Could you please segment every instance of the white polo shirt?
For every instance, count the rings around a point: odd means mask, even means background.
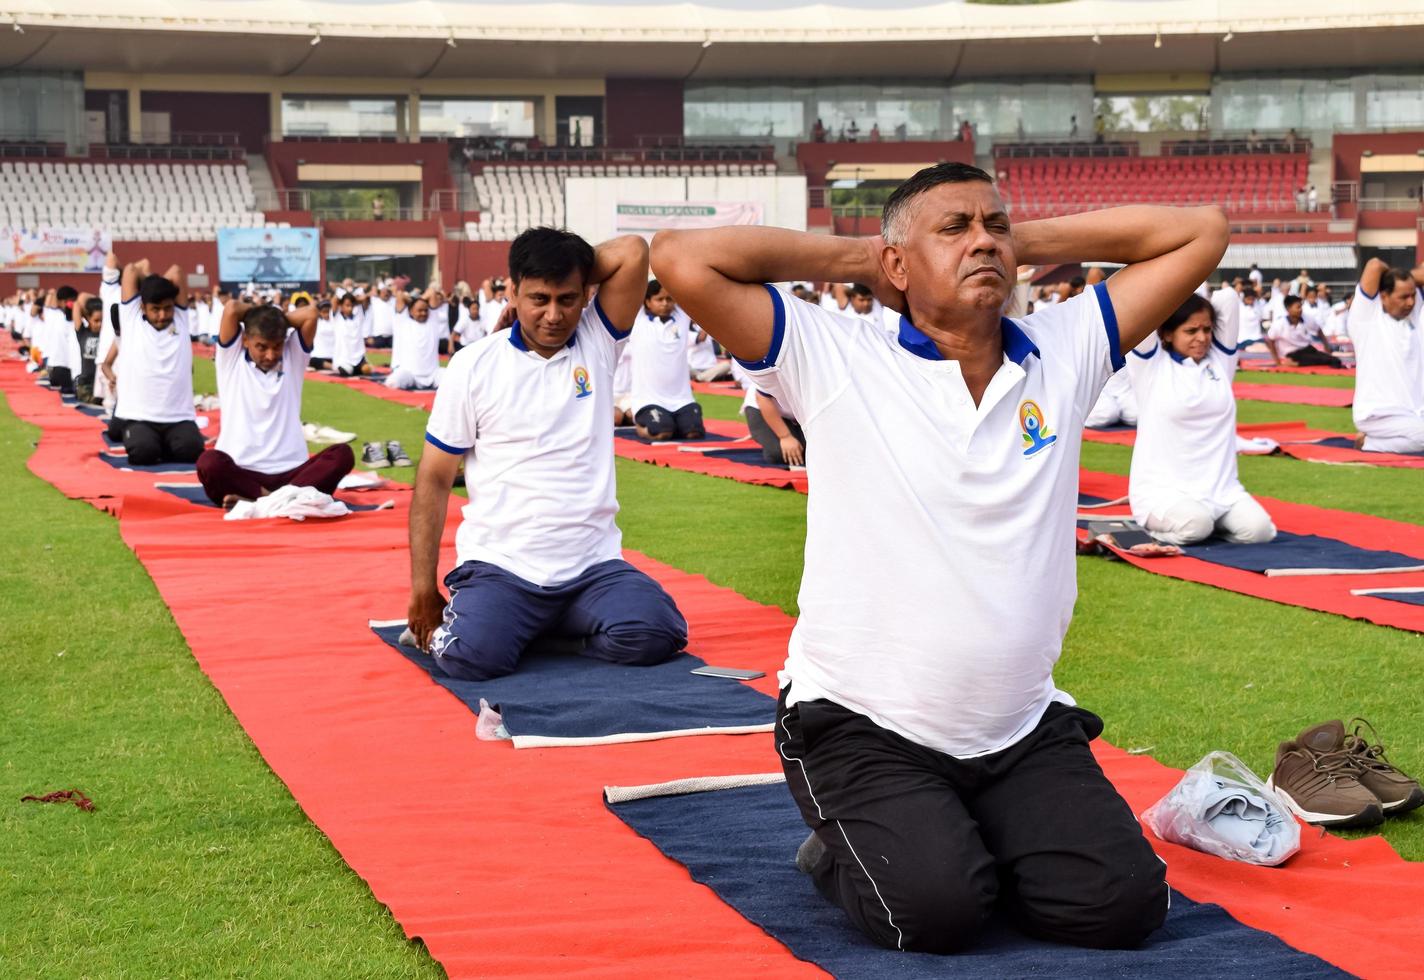
[[[122,304],[122,290],[119,270],[106,267],[101,275],[101,284],[99,288],[99,294],[104,310],[103,324],[101,329],[96,356],[98,364],[102,364],[106,358],[115,338],[112,309]],[[100,371],[96,376],[96,385],[103,376]],[[220,326],[221,308],[216,323]]]
[[[1239,343],[1252,343],[1262,339],[1261,318],[1258,302],[1248,302],[1242,301],[1239,315],[1240,325]]]
[[[1283,313],[1273,320],[1269,333],[1270,337],[1278,342],[1282,354],[1287,354],[1308,347],[1314,346],[1316,332],[1312,326],[1304,317],[1297,323],[1292,323],[1286,314]]]
[[[357,305],[351,318],[334,311],[331,320],[334,332],[332,360],[335,367],[354,370],[365,357],[366,314],[363,308]]]
[[[1424,417],[1424,351],[1421,347],[1420,332],[1424,325],[1424,291],[1416,291],[1416,302],[1410,317],[1405,320],[1394,319],[1384,311],[1378,292],[1373,296],[1366,294],[1358,287],[1348,314],[1348,329],[1354,348],[1356,363],[1356,380],[1352,415],[1357,428],[1371,420],[1400,415]]]
[[[1223,314],[1223,305],[1234,309],[1241,305],[1233,298],[1217,303],[1221,290],[1212,300],[1218,311],[1217,327],[1204,360],[1195,362],[1161,346],[1154,332],[1127,359],[1138,403],[1139,415],[1129,479],[1129,500],[1135,520],[1144,524],[1150,514],[1160,516],[1185,498],[1204,504],[1217,519],[1247,495],[1238,477],[1236,438],[1236,404],[1232,384],[1238,365],[1236,322]]]
[[[195,419],[192,379],[192,347],[188,329],[190,311],[184,307],[176,307],[172,324],[162,331],[155,329],[144,317],[141,298],[137,295],[120,305],[119,353],[114,364],[118,390],[114,414],[123,420],[170,423]]]
[[[539,586],[567,583],[595,564],[621,557],[621,533],[615,522],[617,511],[612,430],[613,374],[626,335],[607,320],[595,299],[585,310],[569,343],[548,360],[525,346],[519,326],[481,339],[452,357],[434,401],[425,440],[447,453],[464,455],[469,498],[456,538],[457,562],[485,561]]]
[[[313,345],[312,357],[329,360],[334,357],[336,348],[336,331],[335,314],[333,313],[329,316],[323,317],[319,314]]]
[[[429,387],[435,385],[440,370],[439,353],[440,327],[432,310],[424,322],[416,321],[405,309],[396,314],[394,326],[391,367],[392,371],[401,370],[410,372],[419,386]]]
[[[384,338],[392,336],[395,313],[395,298],[382,299],[378,296],[373,296],[370,302],[371,328],[371,336]]]
[[[299,330],[290,330],[286,339],[281,363],[266,373],[256,366],[241,343],[243,331],[238,334],[228,346],[219,342],[215,354],[216,375],[222,412],[221,430],[215,448],[229,455],[239,467],[265,474],[284,473],[304,464],[308,458],[306,442],[302,431],[301,410],[303,377],[311,352],[303,346]]]
[[[480,321],[486,335],[493,333],[498,322],[509,301],[505,299],[486,299],[482,298],[479,313]]]
[[[694,327],[689,316],[678,307],[674,307],[671,317],[664,322],[644,309],[636,318],[628,344],[632,361],[632,405],[635,412],[649,406],[656,406],[674,412],[693,402],[687,357],[688,339]]]
[[[1082,295],[1020,320],[1001,320],[1005,359],[976,407],[955,361],[945,361],[930,340],[903,317],[897,337],[855,319],[827,313],[769,285],[775,311],[772,347],[764,360],[745,365],[756,384],[792,412],[807,432],[809,495],[800,611],[780,683],[790,685],[789,704],[826,697],[921,745],[964,759],[1000,751],[1030,733],[1052,701],[1072,702],[1051,676],[1076,598],[1074,535],[1082,425],[1112,369],[1121,366],[1116,320],[1104,285]]]

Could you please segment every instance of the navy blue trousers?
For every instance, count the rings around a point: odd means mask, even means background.
[[[444,579],[451,595],[442,623],[431,641],[436,664],[449,677],[466,680],[484,680],[513,673],[523,654],[539,636],[582,640],[580,654],[609,662],[632,665],[654,665],[670,659],[685,647],[688,626],[670,596],[651,578],[619,558],[594,565],[574,580],[554,586],[537,586],[493,564],[479,561],[464,562]]]

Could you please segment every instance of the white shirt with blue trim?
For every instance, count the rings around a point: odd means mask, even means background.
[[[456,537],[457,563],[484,560],[540,587],[567,583],[597,563],[621,557],[621,533],[615,520],[618,509],[615,485],[612,418],[614,369],[628,334],[607,321],[595,299],[584,311],[574,334],[564,348],[548,359],[527,348],[518,324],[461,349],[451,358],[429,418],[425,441],[440,451],[463,455],[469,496]]]
[[[231,343],[223,345],[219,339],[214,355],[218,391],[222,412],[220,432],[214,449],[228,454],[239,467],[264,474],[281,474],[301,466],[308,460],[307,445],[302,429],[301,410],[304,375],[311,352],[303,346],[299,330],[288,332],[280,364],[265,373],[253,362],[242,343],[243,332],[241,328]]]
[[[825,698],[921,745],[962,759],[1007,748],[1033,730],[1051,701],[1073,702],[1053,682],[1053,672],[1076,598],[1074,538],[1082,423],[1110,374],[1122,364],[1115,316],[1104,286],[1021,320],[1001,320],[1005,358],[976,407],[956,361],[944,360],[932,342],[903,317],[897,335],[851,317],[831,314],[768,285],[775,310],[772,345],[764,360],[744,365],[758,386],[786,406],[806,430],[809,489],[805,565],[799,599],[801,613],[780,678],[790,703]]]
[[[679,308],[674,307],[672,315],[665,321],[644,310],[640,312],[634,323],[628,343],[631,366],[631,390],[632,406],[635,413],[645,407],[656,406],[674,412],[693,402],[687,353],[689,338],[695,329],[690,317]]]
[[[167,423],[194,420],[192,373],[192,347],[188,328],[190,312],[186,307],[175,307],[173,323],[162,331],[156,329],[145,319],[141,297],[135,296],[119,305],[119,350],[114,367],[118,384],[114,414],[123,420]]]
[[[1411,315],[1403,320],[1394,319],[1385,312],[1378,293],[1369,296],[1358,287],[1348,314],[1348,332],[1354,346],[1356,362],[1356,385],[1352,412],[1355,425],[1362,428],[1373,420],[1399,416],[1424,417],[1424,350],[1421,346],[1420,332],[1424,325],[1424,291],[1416,290],[1416,301]]]
[[[1207,507],[1217,520],[1248,495],[1239,479],[1237,462],[1236,403],[1232,385],[1238,366],[1239,301],[1231,288],[1216,291],[1210,299],[1217,313],[1216,326],[1207,355],[1198,363],[1162,346],[1155,331],[1126,358],[1140,409],[1129,479],[1129,499],[1134,518],[1144,525],[1153,514],[1160,520],[1173,505],[1189,500]]]
[[[418,387],[433,387],[440,378],[439,343],[440,339],[440,326],[433,311],[429,313],[424,322],[412,318],[408,308],[395,314],[391,361],[391,371],[406,371],[413,377]]]

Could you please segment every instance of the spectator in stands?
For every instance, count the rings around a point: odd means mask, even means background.
[[[902,142],[906,141],[908,137],[907,123],[901,122],[894,129],[894,135],[896,140]]]
[[[613,377],[620,349],[639,313],[648,278],[647,246],[641,237],[626,236],[593,248],[571,233],[541,227],[524,232],[510,247],[509,266],[517,315],[506,341],[492,339],[456,354],[431,413],[410,513],[411,593],[407,623],[416,645],[433,653],[436,669],[451,677],[479,680],[512,673],[538,636],[553,634],[580,639],[584,656],[627,665],[654,665],[673,657],[686,643],[686,624],[671,598],[654,581],[622,559],[611,428]],[[444,581],[451,591],[448,605],[439,592],[436,575],[450,489],[463,460],[471,496],[456,537],[457,567]]]
[[[812,129],[812,138],[813,142],[825,142],[827,132],[821,118],[817,117]]]
[[[322,297],[316,303],[318,318],[313,348],[309,361],[310,367],[316,370],[327,370],[331,368],[336,346],[336,326],[332,316],[332,301],[328,298]]]
[[[1315,212],[1319,210],[1319,198],[1315,185],[1311,184],[1307,187],[1306,200],[1306,210],[1310,212]]]
[[[1424,453],[1424,348],[1419,337],[1424,328],[1424,264],[1410,272],[1391,268],[1377,258],[1366,263],[1349,310],[1348,331],[1356,356],[1356,379],[1352,418],[1359,431],[1355,444],[1366,452]]]
[[[334,325],[334,338],[332,363],[338,374],[344,377],[371,374],[371,369],[365,357],[365,339],[369,329],[369,300],[364,291],[358,288],[354,288],[342,295],[335,305],[332,317]]]
[[[1303,316],[1303,299],[1297,295],[1286,295],[1283,301],[1284,316],[1274,317],[1267,336],[1277,360],[1296,366],[1325,366],[1335,368],[1342,367],[1341,361],[1325,351],[1328,345],[1319,328],[1308,323]]]
[[[431,304],[438,291],[429,286],[424,294],[397,294],[390,373],[385,382],[387,387],[405,390],[437,388],[445,371],[439,363],[439,326],[431,314]]]
[[[1297,145],[1300,139],[1295,129],[1292,126],[1289,130],[1285,139],[1285,148],[1287,153],[1296,153]]]
[[[1140,407],[1137,437],[1130,470],[1129,497],[1134,518],[1163,544],[1180,545],[1200,542],[1215,534],[1235,543],[1265,543],[1275,538],[1276,530],[1268,514],[1241,486],[1237,468],[1236,403],[1231,385],[1238,366],[1237,297],[1233,289],[1222,288],[1208,300],[1193,294],[1151,335],[1127,358]]]
[[[705,430],[701,408],[692,395],[687,359],[690,336],[699,329],[657,280],[647,283],[643,312],[635,320],[628,343],[632,364],[632,397],[635,424],[639,435],[655,441],[704,438]]]
[[[1104,142],[1106,131],[1106,119],[1100,114],[1095,116],[1094,124],[1095,130],[1095,143],[1100,144]]]
[[[1260,150],[1261,143],[1260,138],[1256,130],[1253,127],[1248,134],[1246,141],[1246,147],[1249,152],[1254,153]]]
[[[1302,212],[1306,210],[1307,194],[1305,186],[1302,186],[1297,188],[1294,194],[1295,207],[1298,212]]]
[[[115,341],[101,367],[117,397],[110,431],[122,439],[129,464],[150,465],[165,462],[194,463],[202,452],[205,443],[196,423],[192,381],[192,348],[188,328],[189,308],[179,303],[185,280],[181,267],[174,265],[162,275],[151,274],[147,259],[126,266],[121,278],[122,290]]]
[[[1070,129],[1069,136],[1070,140],[1076,140],[1079,135],[1079,128],[1076,114],[1070,115]]]
[[[962,120],[959,127],[958,136],[960,142],[969,142],[973,140],[974,134],[972,123],[967,118]]]
[[[384,220],[384,201],[383,196],[378,194],[372,200],[371,206],[372,212],[372,219],[376,221]]]
[[[846,141],[852,143],[857,142],[860,130],[855,120],[852,119],[846,131]]]
[[[881,133],[878,126],[878,122],[873,122],[869,135],[869,141],[873,143],[881,142]]]
[[[204,450],[197,460],[197,474],[211,502],[228,509],[243,500],[255,500],[285,486],[310,486],[330,496],[356,462],[348,444],[333,445],[309,458],[302,427],[301,406],[305,367],[315,340],[318,316],[310,304],[287,314],[275,305],[254,306],[235,300],[225,307],[214,358],[223,420],[215,448]],[[353,301],[351,292],[341,297],[343,306]],[[338,310],[338,317],[350,315]]]

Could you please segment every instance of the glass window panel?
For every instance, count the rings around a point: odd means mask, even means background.
[[[282,131],[285,136],[397,136],[398,100],[394,98],[349,99],[345,98],[312,98],[295,96],[282,98]]]
[[[1170,94],[1116,95],[1097,97],[1096,112],[1103,117],[1105,131],[1112,132],[1172,132],[1206,130],[1210,127],[1210,110],[1211,96],[1204,94]]]
[[[420,103],[420,129],[422,136],[472,137],[495,136],[528,138],[535,135],[535,103],[530,100],[422,99]]]
[[[1370,128],[1400,128],[1424,125],[1424,76],[1374,76],[1366,92],[1365,108],[1366,126]]]

